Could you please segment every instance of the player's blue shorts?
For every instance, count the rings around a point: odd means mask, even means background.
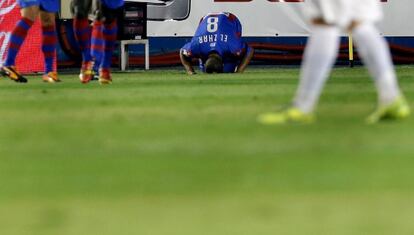
[[[107,7],[111,9],[116,9],[123,6],[124,4],[124,0],[101,0],[103,4]]]
[[[33,6],[39,6],[41,10],[48,12],[54,13],[59,11],[60,5],[59,6],[60,2],[59,0],[17,0],[18,3],[21,8],[25,8]]]

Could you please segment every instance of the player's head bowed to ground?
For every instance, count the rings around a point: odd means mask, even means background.
[[[17,82],[26,83],[27,79],[18,72],[16,68],[16,58],[26,38],[29,31],[37,17],[40,16],[42,27],[42,51],[44,55],[44,62],[45,66],[43,78],[43,81],[51,83],[59,82],[60,81],[55,70],[54,66],[57,43],[57,39],[55,23],[55,15],[59,8],[59,0],[17,0],[18,3],[21,8],[21,18],[17,23],[11,35],[8,51],[5,62],[1,69],[2,74]]]
[[[74,17],[74,27],[75,35],[82,53],[82,65],[80,75],[80,79],[82,83],[87,83],[91,81],[96,73],[97,73],[100,84],[108,84],[112,83],[111,68],[111,61],[117,37],[117,26],[116,13],[118,9],[123,6],[124,2],[123,0],[72,0],[72,10]],[[90,25],[88,16],[92,12],[94,13],[92,27]]]
[[[224,12],[219,13],[212,13],[208,14],[202,18],[195,34],[191,41],[183,46],[180,51],[180,59],[187,73],[191,75],[195,73],[192,63],[192,59],[198,59],[200,64],[201,71],[208,73],[223,73],[244,72],[252,57],[255,50],[242,41],[242,27],[240,22],[236,16],[230,13]]]
[[[266,124],[278,124],[292,122],[308,123],[314,120],[313,113],[324,85],[336,60],[340,42],[341,32],[352,32],[359,54],[374,80],[378,93],[378,109],[366,119],[368,123],[374,123],[386,119],[401,119],[410,115],[410,108],[400,90],[397,80],[388,45],[375,26],[375,22],[381,20],[382,12],[378,0],[311,0],[306,2],[307,6],[304,8],[312,25],[312,34],[308,42],[303,59],[299,86],[291,107],[280,112],[264,114],[259,116],[259,122]]]

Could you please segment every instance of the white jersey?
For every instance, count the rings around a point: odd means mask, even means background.
[[[305,3],[306,3],[305,12],[310,19],[320,18],[324,19],[327,23],[336,25],[340,27],[345,27],[349,26],[352,21],[365,21],[374,22],[378,21],[382,19],[382,10],[380,4],[380,0],[306,0]]]

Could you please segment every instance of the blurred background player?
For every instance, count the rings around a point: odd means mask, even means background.
[[[380,36],[380,33],[373,24],[382,18],[382,11],[378,0],[309,0],[305,8],[313,26],[312,34],[309,40],[305,51],[300,78],[300,83],[292,107],[280,112],[259,115],[259,121],[265,124],[277,124],[289,122],[296,122],[303,123],[312,122],[314,118],[313,113],[323,87],[336,60],[340,42],[340,35],[343,30],[352,32],[359,54],[374,80],[378,93],[378,109],[366,119],[368,123],[375,123],[384,119],[401,119],[410,115],[410,109],[400,91],[396,77],[389,49],[385,39]]]
[[[99,82],[102,84],[109,84],[112,82],[111,69],[111,63],[113,52],[117,37],[117,22],[116,18],[117,14],[117,10],[123,6],[124,2],[123,0],[72,0],[72,10],[74,17],[74,27],[75,35],[82,53],[82,65],[80,75],[80,79],[82,83],[87,83],[92,80],[94,75],[93,71],[94,65],[99,68]],[[94,19],[91,28],[88,17],[92,10],[93,3],[96,4],[96,12],[94,12]]]
[[[21,18],[12,32],[5,62],[1,69],[2,74],[17,82],[26,83],[27,79],[18,72],[16,68],[16,58],[29,30],[39,15],[41,20],[42,28],[42,49],[44,56],[45,69],[43,77],[43,81],[52,83],[61,81],[58,78],[57,73],[54,69],[54,63],[57,44],[57,39],[55,23],[55,14],[59,9],[59,0],[17,0],[18,3],[21,9]]]
[[[191,63],[194,58],[200,59],[200,68],[203,72],[210,73],[223,73],[243,72],[249,63],[253,55],[254,50],[241,40],[242,32],[242,27],[240,22],[236,16],[230,13],[224,12],[220,13],[210,13],[202,18],[195,34],[191,41],[185,45],[180,51],[180,55],[181,61],[186,70],[187,73],[191,75],[195,73]]]

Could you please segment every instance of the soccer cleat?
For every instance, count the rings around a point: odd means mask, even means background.
[[[287,109],[279,112],[261,114],[257,119],[259,123],[267,125],[273,125],[290,123],[307,124],[314,122],[315,118],[313,114],[307,114],[299,110],[298,108],[291,107]]]
[[[17,71],[15,66],[2,66],[0,70],[1,74],[4,76],[9,78],[14,81],[20,83],[26,83],[29,81],[24,77]]]
[[[93,72],[93,76],[91,80],[94,81],[99,81],[99,64],[101,64],[96,62],[98,61],[94,61]]]
[[[93,73],[94,73],[93,77],[92,77],[91,81],[99,81],[99,73],[98,73],[94,71]]]
[[[42,78],[42,79],[44,82],[53,83],[61,82],[61,80],[59,80],[58,75],[56,72],[50,72],[48,73],[43,75]]]
[[[374,124],[384,120],[398,120],[406,118],[410,115],[410,107],[404,97],[397,97],[391,104],[383,106],[378,107],[376,111],[369,116],[365,121],[369,124]]]
[[[91,61],[87,61],[89,62],[82,62],[81,72],[80,73],[79,77],[81,82],[85,84],[90,82],[92,79],[94,74],[93,71],[93,62]]]
[[[113,83],[112,82],[112,78],[111,73],[109,69],[100,69],[99,74],[99,81],[101,85],[105,85]]]

